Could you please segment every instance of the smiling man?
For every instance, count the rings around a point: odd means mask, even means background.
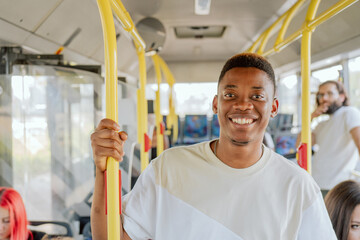
[[[172,148],[165,151],[142,173],[133,190],[123,198],[123,212],[122,219],[124,239],[151,239],[162,240],[190,239],[271,240],[335,240],[336,236],[332,228],[319,188],[307,172],[269,149],[262,144],[264,133],[270,117],[274,117],[277,113],[279,103],[275,96],[275,79],[272,67],[263,57],[255,54],[239,54],[228,60],[224,66],[219,78],[218,91],[213,101],[213,112],[218,115],[220,127],[220,137],[216,140],[183,147]],[[122,160],[123,152],[122,146],[127,137],[124,133],[118,134],[119,126],[109,119],[103,119],[92,136],[92,144],[96,169],[96,179],[91,219],[94,239],[106,239],[106,221],[104,206],[104,174],[106,157],[111,156],[118,160]]]

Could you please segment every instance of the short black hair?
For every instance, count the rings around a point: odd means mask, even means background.
[[[266,73],[273,84],[274,90],[274,95],[276,91],[276,89],[275,76],[274,71],[270,63],[263,57],[262,56],[255,53],[242,53],[235,55],[229,59],[227,61],[223,67],[219,77],[218,83],[218,85],[226,73],[228,71],[232,69],[233,68],[249,68],[251,67],[256,68],[265,72]]]

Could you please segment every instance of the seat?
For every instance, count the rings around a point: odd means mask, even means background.
[[[44,232],[49,238],[62,237],[73,237],[73,232],[69,223],[60,221],[29,221],[29,229],[34,233],[34,237],[36,236],[37,239],[41,239],[44,235]],[[34,240],[36,240],[35,237]]]
[[[186,144],[192,144],[204,141],[209,140],[208,129],[208,124],[207,115],[186,115],[185,118],[184,126],[183,131],[184,129],[183,143]]]

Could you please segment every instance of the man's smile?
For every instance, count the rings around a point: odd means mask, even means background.
[[[231,118],[231,121],[237,124],[244,125],[248,125],[254,122],[254,119],[248,118]]]

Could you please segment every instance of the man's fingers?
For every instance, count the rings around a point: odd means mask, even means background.
[[[127,133],[123,131],[119,132],[120,128],[118,124],[114,121],[110,119],[102,119],[99,124],[95,130],[95,132],[91,134],[91,143],[93,151],[94,159],[96,166],[103,171],[105,170],[106,166],[106,158],[111,157],[118,161],[122,161],[125,154],[123,149],[124,143],[127,138]]]
[[[120,130],[120,126],[114,121],[110,119],[104,118],[106,119],[102,119],[95,130],[98,131],[98,130],[107,129],[112,129],[116,131],[119,131]]]
[[[92,142],[96,142],[98,141],[100,145],[100,142],[105,139],[110,139],[119,142],[120,145],[122,141],[117,131],[112,130],[108,129],[102,129],[100,130],[96,130],[91,136],[91,138]]]
[[[112,148],[119,149],[117,150],[122,151],[123,143],[122,141],[112,140],[114,139],[110,139],[104,138],[106,139],[102,139],[93,141],[93,146],[97,146],[101,147]]]
[[[120,139],[124,141],[127,140],[128,135],[127,134],[125,131],[120,131],[122,132],[119,132]]]
[[[118,161],[122,161],[122,156],[123,158],[124,152],[121,150],[123,149],[119,150],[115,148],[111,148],[99,146],[97,146],[96,149],[93,150],[95,155],[95,156],[100,157],[111,157]],[[104,162],[105,164],[105,161]]]

